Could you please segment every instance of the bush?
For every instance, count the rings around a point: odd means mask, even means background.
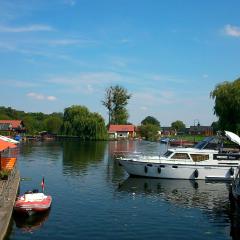
[[[7,180],[9,175],[9,171],[5,170],[1,170],[0,173],[0,179],[3,180]]]

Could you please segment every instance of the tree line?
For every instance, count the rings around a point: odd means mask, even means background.
[[[8,107],[0,107],[0,119],[7,120],[15,119],[19,119],[23,120],[24,125],[27,130],[27,134],[32,135],[38,134],[42,131],[46,131],[52,134],[64,135],[73,136],[77,136],[83,140],[102,140],[107,139],[107,129],[103,117],[97,113],[92,113],[84,106],[77,105],[73,105],[73,106],[66,108],[63,113],[57,113],[45,114],[40,112],[36,113],[27,113],[23,111],[19,111]]]
[[[104,119],[100,114],[91,112],[84,106],[78,105],[74,105],[65,109],[63,113],[59,112],[55,112],[50,114],[45,114],[40,112],[36,113],[28,113],[16,110],[9,107],[0,107],[0,119],[22,119],[29,134],[36,134],[42,131],[46,131],[55,134],[78,136],[82,139],[87,140],[107,139],[107,129],[110,124],[128,124],[129,112],[128,114],[127,105],[133,94],[128,93],[128,90],[118,85],[115,86],[111,86],[105,90],[105,96],[101,102],[108,112],[108,123],[106,126]],[[240,77],[234,81],[230,82],[227,81],[219,84],[211,91],[210,96],[214,101],[214,114],[218,117],[218,121],[212,123],[213,130],[229,130],[240,134]],[[151,116],[147,116],[141,123],[139,127],[140,134],[147,139],[152,140],[156,138],[157,134],[161,127],[160,122],[155,118]],[[186,127],[182,121],[178,120],[171,124],[172,129],[179,131]]]

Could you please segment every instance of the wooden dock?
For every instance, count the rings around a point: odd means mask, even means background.
[[[20,175],[18,170],[14,168],[14,170],[9,177],[8,180],[0,180],[0,240],[3,240],[7,233],[9,226],[12,214],[13,208],[18,190],[20,179]]]

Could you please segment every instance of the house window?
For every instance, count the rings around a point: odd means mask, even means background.
[[[205,160],[209,160],[209,155],[203,154],[190,154],[191,157],[194,162],[204,161]]]
[[[176,153],[170,158],[173,159],[190,159],[189,155],[186,153]]]

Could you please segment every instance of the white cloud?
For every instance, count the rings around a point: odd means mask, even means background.
[[[32,98],[33,99],[38,100],[42,100],[55,101],[56,99],[56,97],[54,96],[48,96],[41,94],[33,92],[29,92],[31,93],[27,93],[27,96]]]
[[[50,101],[55,101],[56,99],[56,97],[54,96],[47,96],[46,99]]]
[[[236,37],[240,37],[240,27],[236,26],[233,26],[229,24],[225,26],[224,29],[224,34],[228,35],[229,36]]]
[[[0,32],[19,33],[25,32],[29,32],[46,31],[54,31],[54,30],[51,26],[47,25],[42,25],[38,24],[40,25],[31,25],[19,27],[13,27],[5,26],[1,25],[0,28]]]

